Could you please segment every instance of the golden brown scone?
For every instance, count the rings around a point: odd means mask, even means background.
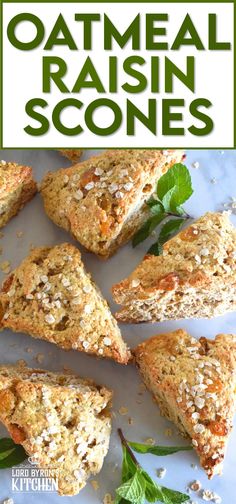
[[[227,213],[207,213],[166,243],[163,248],[163,254],[159,256],[147,255],[136,269],[128,278],[113,286],[113,297],[117,303],[123,305],[121,310],[116,315],[117,319],[126,322],[153,322],[173,319],[194,318],[211,318],[236,309],[236,231],[230,222]]]
[[[152,393],[160,408],[162,414],[177,425],[183,435],[187,435],[192,439],[192,443],[200,458],[200,462],[209,478],[221,472],[227,443],[232,427],[233,418],[235,410],[236,364],[236,335],[219,334],[214,340],[209,340],[203,337],[198,341],[183,330],[178,330],[173,332],[155,336],[139,345],[134,351],[136,362],[146,385]]]
[[[107,388],[95,385],[92,381],[84,380],[74,375],[54,373],[38,369],[31,369],[23,367],[1,365],[0,370],[0,419],[8,430],[15,443],[22,445],[27,453],[37,464],[41,468],[58,469],[58,494],[63,495],[75,495],[84,487],[88,478],[93,474],[97,474],[101,469],[103,462],[108,450],[111,427],[111,416],[109,410],[112,393]]]
[[[132,150],[110,150],[67,169],[62,169],[52,173],[48,173],[43,180],[41,188],[45,209],[49,217],[59,226],[67,230],[83,245],[89,250],[102,257],[106,258],[113,254],[121,245],[128,241],[147,218],[149,211],[146,202],[155,190],[157,181],[173,164],[182,160],[184,151]]]
[[[32,168],[14,163],[12,162],[0,161],[0,228],[6,225],[9,220],[18,213],[21,208],[33,197],[37,190],[36,182],[33,179],[32,172]]]
[[[73,349],[113,359],[121,363],[127,363],[130,355],[129,351],[121,336],[118,326],[110,311],[107,303],[87,272],[84,268],[79,250],[70,244],[65,243],[49,248],[36,248],[4,282],[0,296],[0,326],[11,329],[17,332],[25,332],[37,338],[43,339],[56,344],[66,350]]]
[[[79,160],[83,152],[82,150],[68,149],[60,149],[59,152],[64,156],[69,159],[72,163],[77,163]]]

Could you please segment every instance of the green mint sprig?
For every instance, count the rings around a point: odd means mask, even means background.
[[[152,445],[139,443],[128,441],[127,440],[128,445],[136,452],[144,454],[148,453],[153,454],[157,456],[165,456],[176,453],[182,451],[188,451],[193,449],[191,445],[181,446],[168,446]]]
[[[0,469],[4,469],[12,467],[19,464],[24,461],[27,457],[26,453],[23,447],[20,445],[15,444],[13,440],[10,438],[1,438],[0,441]]]
[[[125,438],[121,429],[118,429],[118,433],[121,440],[123,453],[122,472],[122,483],[116,490],[116,495],[115,504],[125,504],[129,503],[136,504],[143,504],[145,500],[151,503],[157,502],[161,502],[165,504],[180,504],[189,500],[189,496],[180,492],[158,485],[143,469],[134,455],[129,445],[130,444]]]
[[[132,241],[133,247],[135,247],[149,236],[160,223],[168,217],[174,217],[174,219],[169,219],[162,227],[157,240],[150,248],[148,251],[149,254],[158,255],[162,254],[162,246],[174,233],[178,231],[186,220],[191,218],[189,214],[186,213],[182,207],[182,204],[188,200],[193,193],[191,178],[190,174],[186,166],[180,163],[177,163],[170,168],[158,181],[155,196],[150,198],[147,202],[151,216],[144,224],[134,236]]]

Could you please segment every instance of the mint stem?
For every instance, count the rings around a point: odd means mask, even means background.
[[[193,217],[186,213],[180,215],[180,214],[173,213],[171,212],[167,212],[166,215],[167,216],[180,217],[187,220],[188,219],[193,219]]]
[[[124,436],[122,431],[119,427],[117,430],[117,431],[120,438],[122,444],[127,450],[130,456],[135,464],[138,468],[142,468],[141,467],[139,463],[133,453],[127,442],[127,441]]]

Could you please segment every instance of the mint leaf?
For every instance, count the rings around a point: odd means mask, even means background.
[[[154,255],[158,256],[162,254],[162,246],[158,241],[154,243],[148,250],[148,254],[153,255]]]
[[[189,172],[186,166],[180,163],[177,163],[170,168],[159,180],[157,186],[157,195],[162,202],[164,197],[172,188],[173,190],[169,203],[170,211],[175,211],[178,206],[179,206],[189,199],[193,192],[191,177]]]
[[[166,213],[170,213],[172,211],[171,204],[172,198],[176,188],[175,189],[175,186],[168,190],[167,192],[163,197],[162,202]]]
[[[173,490],[162,486],[161,489],[163,496],[167,499],[168,499],[171,504],[180,504],[189,500],[191,498],[186,494],[182,493],[178,491]],[[166,502],[168,501],[163,501]]]
[[[132,243],[133,247],[135,247],[140,243],[146,239],[158,225],[165,217],[165,214],[161,213],[156,215],[155,215],[147,220],[146,222],[136,234],[134,235]]]
[[[180,451],[192,450],[192,446],[168,446],[150,445],[128,441],[129,446],[135,451],[143,454],[150,453],[159,456],[164,456],[179,452]]]
[[[1,438],[0,441],[0,469],[4,469],[7,468],[12,467],[19,464],[27,458],[24,448],[20,445],[15,444],[11,438]]]
[[[169,220],[166,224],[164,224],[160,232],[159,237],[158,239],[161,244],[164,244],[174,233],[180,229],[185,220],[186,219],[171,219],[173,220]]]
[[[146,484],[145,496],[147,501],[152,503],[157,501],[161,501],[162,503],[162,494],[161,489],[144,470],[143,470],[142,474],[145,480]]]
[[[122,472],[122,483],[126,481],[132,477],[135,473],[137,469],[137,468],[130,455],[128,451],[124,445],[123,448],[123,453]]]
[[[120,486],[116,491],[117,495],[132,503],[133,504],[141,504],[144,502],[145,496],[145,480],[142,476],[142,472],[138,469],[136,469],[136,473],[127,481]]]
[[[121,440],[123,451],[122,478],[122,485],[116,489],[116,493],[115,504],[125,504],[129,503],[136,504],[143,504],[146,499],[149,503],[160,502],[164,504],[180,504],[190,499],[187,495],[180,492],[163,487],[155,483],[155,482],[142,468],[131,450],[130,446],[132,443],[126,440],[121,429],[118,429],[118,433]],[[137,443],[133,443],[140,451],[140,447],[144,446],[148,446]]]
[[[148,205],[152,214],[164,213],[165,211],[163,204],[159,201],[153,198],[151,198],[148,202],[147,200],[147,205]]]
[[[143,469],[142,471],[142,475],[145,480],[146,484],[145,496],[148,502],[154,502],[159,501],[165,504],[180,504],[189,500],[189,496],[180,492],[167,488],[157,484]]]

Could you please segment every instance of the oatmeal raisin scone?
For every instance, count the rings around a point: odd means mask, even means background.
[[[121,309],[116,315],[117,319],[126,322],[150,322],[188,318],[211,318],[236,310],[236,230],[229,221],[228,213],[207,213],[163,245],[163,252],[161,256],[147,255],[131,275],[119,283],[113,286],[113,296],[116,302],[122,305]]]
[[[76,495],[85,485],[89,477],[98,473],[101,469],[103,462],[108,450],[111,428],[111,416],[109,410],[112,393],[106,387],[98,386],[91,381],[82,379],[75,375],[55,373],[38,369],[30,369],[25,367],[1,365],[0,370],[0,421],[5,425],[14,441],[23,446],[26,452],[40,468],[51,468],[58,472],[58,494],[63,495]]]
[[[111,358],[120,363],[127,363],[130,355],[126,345],[122,338],[119,328],[109,309],[108,305],[98,288],[87,273],[81,260],[81,255],[78,249],[72,245],[67,243],[48,248],[36,248],[4,282],[0,296],[0,328],[9,328],[17,332],[24,332],[36,337],[56,344],[66,350],[73,349],[105,357]]]
[[[33,197],[37,190],[36,182],[33,179],[32,172],[32,168],[12,162],[0,161],[0,228],[6,225],[9,220],[18,213],[23,206]]]
[[[236,386],[236,336],[223,334],[216,336],[215,340],[210,340],[203,337],[198,341],[183,330],[179,330],[172,332],[155,336],[140,344],[134,351],[136,362],[147,387],[152,393],[160,408],[161,413],[176,424],[182,434],[191,438],[193,446],[200,458],[200,462],[209,478],[221,473],[228,439],[232,428],[236,404],[235,390]]]
[[[83,162],[66,169],[64,168],[55,172],[48,173],[43,180],[41,187],[41,192],[46,212],[51,219],[59,226],[71,232],[72,236],[89,250],[102,257],[106,258],[113,254],[117,249],[131,238],[147,218],[149,214],[149,208],[146,202],[155,191],[158,179],[174,164],[181,161],[184,155],[183,151],[137,150],[112,150],[93,157]]]

